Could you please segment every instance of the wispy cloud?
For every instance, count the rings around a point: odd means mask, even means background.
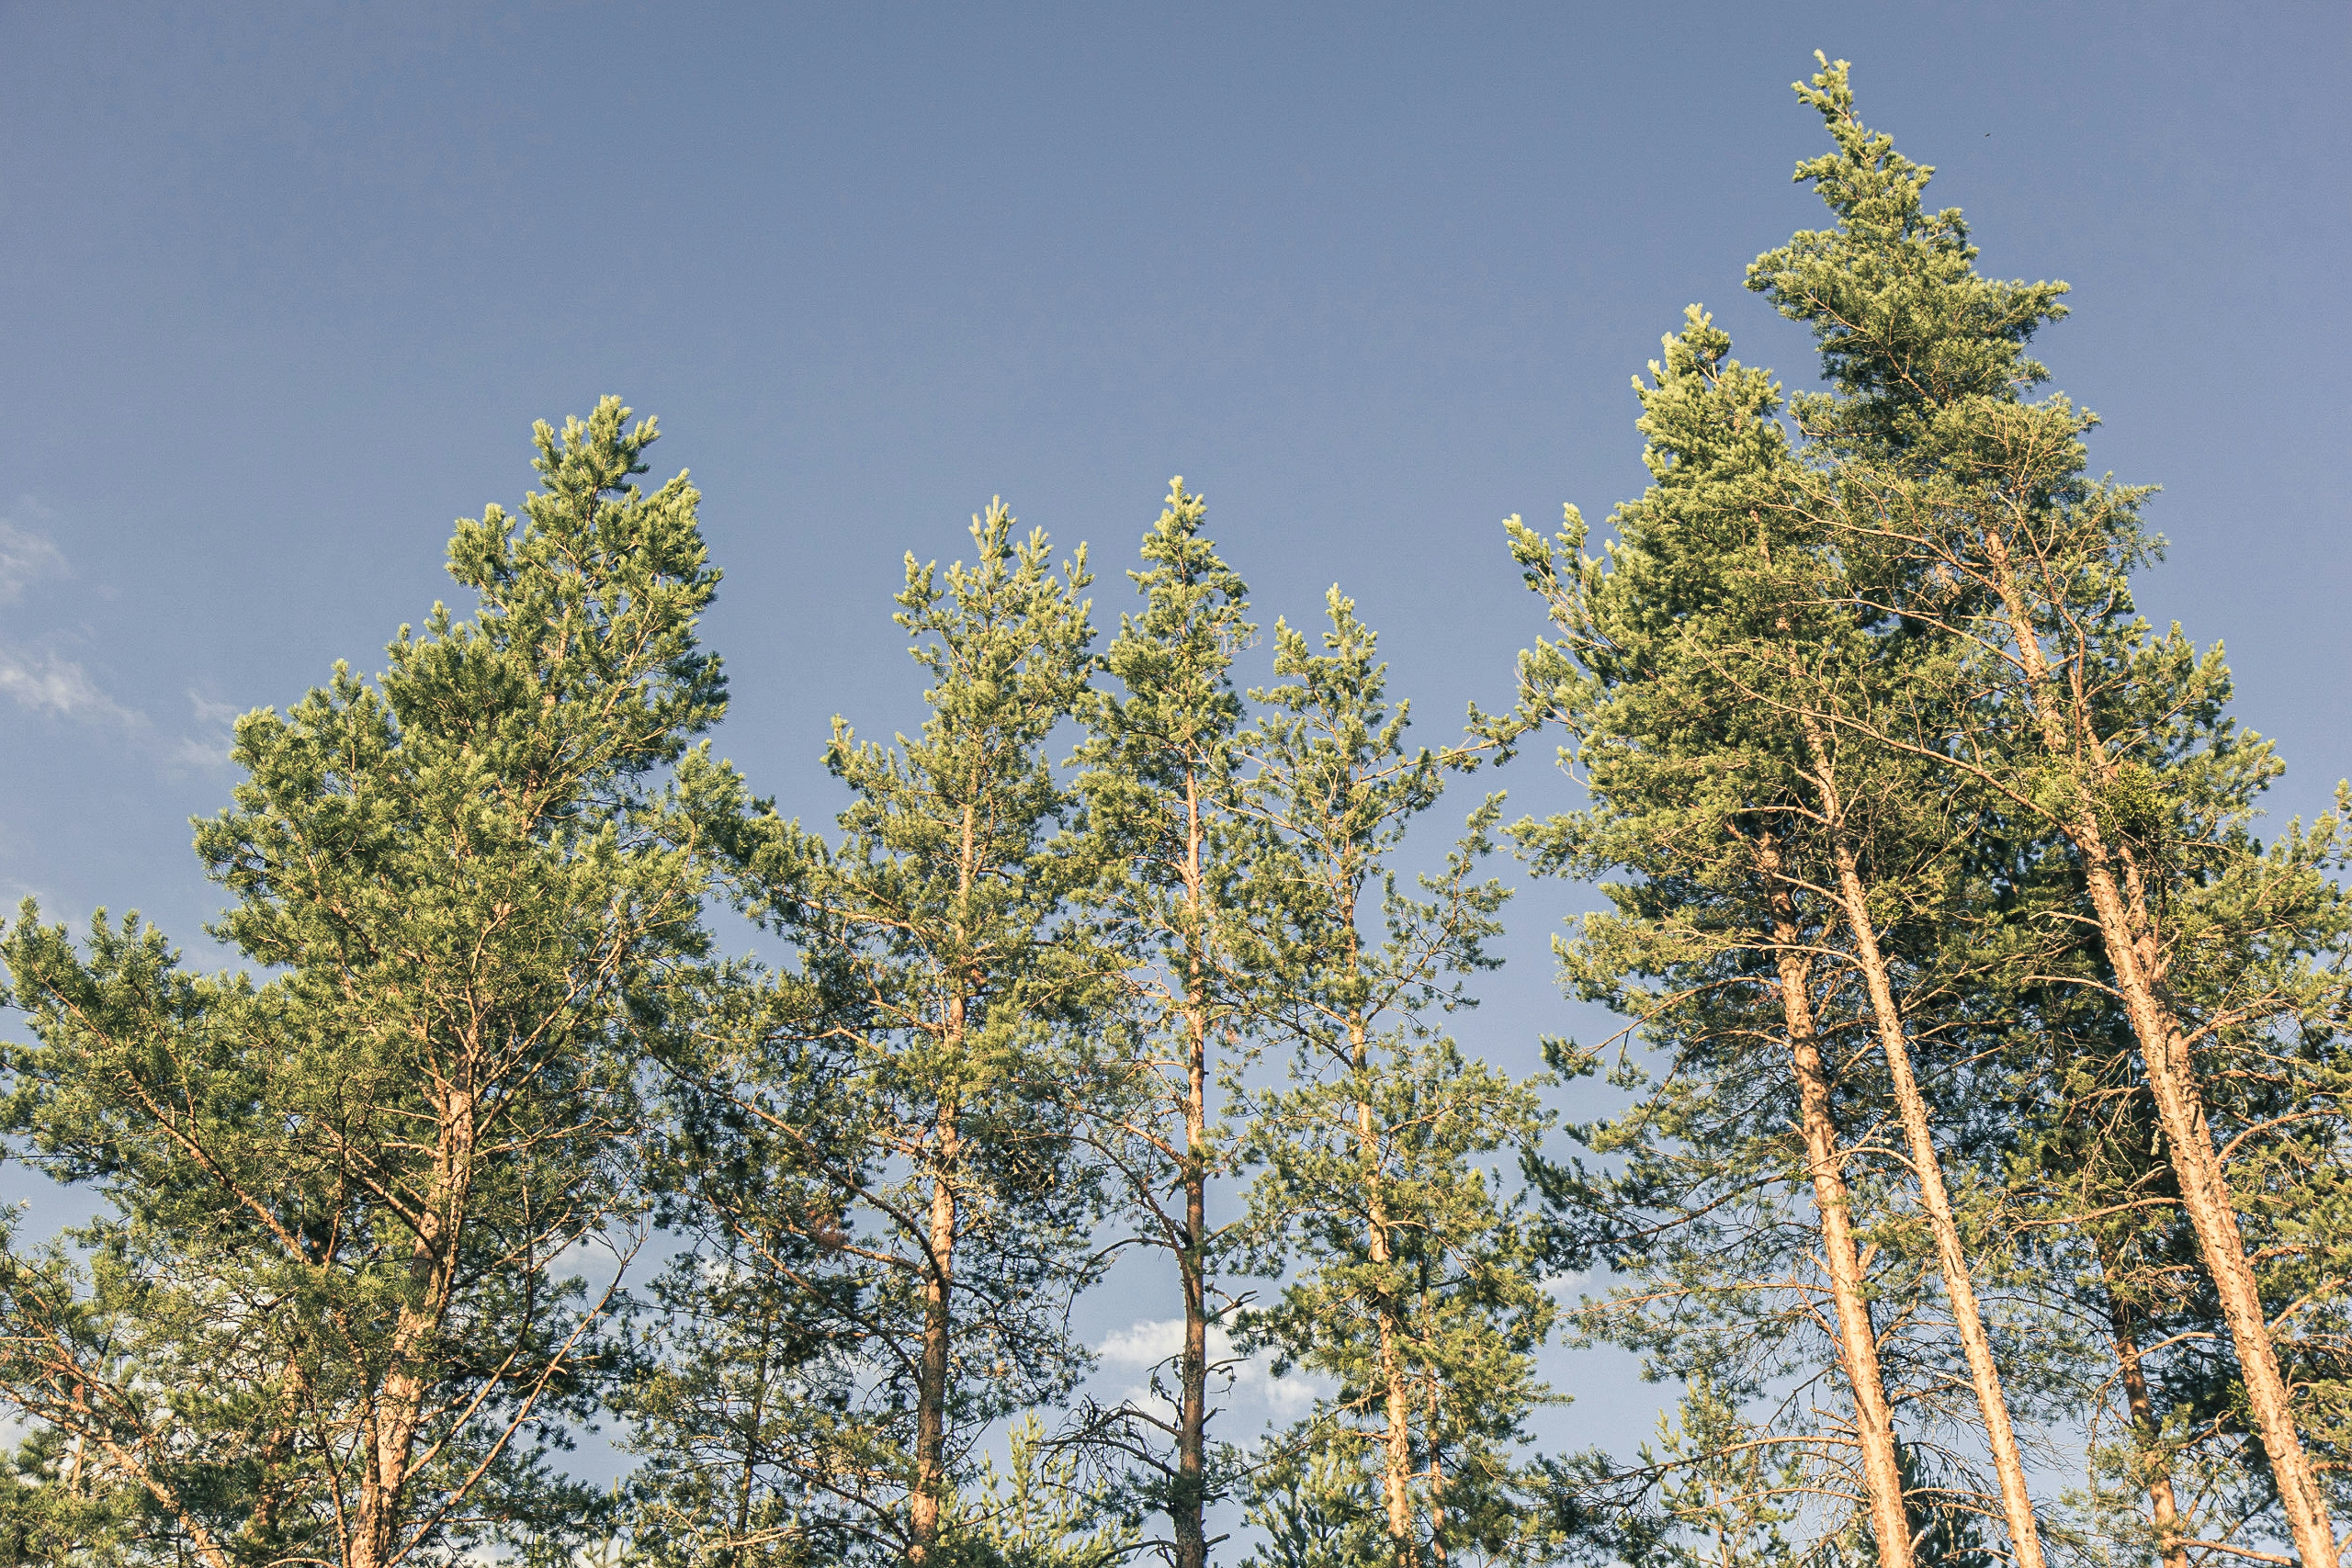
[[[236,705],[215,700],[192,688],[186,693],[195,720],[199,725],[226,734],[243,712]]]
[[[1557,1300],[1572,1306],[1586,1293],[1604,1282],[1597,1270],[1581,1270],[1555,1275],[1545,1281],[1543,1289]]]
[[[0,517],[0,602],[9,602],[20,598],[26,586],[46,577],[63,575],[68,569],[64,554],[47,535],[6,517]],[[19,502],[19,510],[33,506],[28,502]]]
[[[181,737],[171,749],[167,760],[176,768],[194,769],[219,768],[228,765],[234,722],[242,713],[235,705],[214,700],[192,688],[186,693],[198,734]]]
[[[112,722],[132,729],[144,727],[144,718],[107,695],[80,664],[49,651],[37,657],[0,646],[0,691],[25,707],[69,718]]]
[[[49,649],[37,654],[0,643],[0,692],[25,708],[66,718],[111,722],[131,729],[144,727],[145,719],[108,695],[81,664]],[[21,519],[28,513],[46,517],[48,510],[28,497],[19,498],[9,517],[0,517],[0,604],[20,601],[28,587],[43,580],[70,574],[65,554],[46,533]]]
[[[1289,1418],[1303,1413],[1314,1403],[1320,1391],[1315,1380],[1299,1375],[1275,1376],[1270,1354],[1242,1358],[1226,1331],[1213,1324],[1209,1331],[1208,1354],[1213,1366],[1222,1365],[1235,1392],[1258,1398],[1278,1417]],[[1181,1319],[1140,1321],[1109,1334],[1095,1350],[1105,1365],[1124,1371],[1135,1382],[1123,1392],[1129,1399],[1146,1401],[1151,1397],[1147,1374],[1171,1362],[1181,1349],[1183,1324]]]
[[[84,664],[59,651],[58,643],[71,648],[79,638],[42,636],[31,647],[0,642],[0,695],[31,714],[116,728],[132,741],[138,752],[170,772],[217,769],[226,765],[233,723],[239,710],[189,689],[194,732],[173,737],[174,726],[159,727],[144,713],[112,696]],[[66,555],[42,526],[52,515],[37,499],[21,496],[0,519],[0,605],[20,601],[34,584],[75,575]]]

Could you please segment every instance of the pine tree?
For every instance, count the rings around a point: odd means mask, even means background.
[[[1823,117],[1836,149],[1800,167],[1838,221],[1758,259],[1748,283],[1816,332],[1832,392],[1800,403],[1798,418],[1829,455],[1813,510],[1851,559],[1868,561],[1885,608],[1979,650],[1971,701],[1938,704],[1925,733],[1873,725],[1869,732],[1996,792],[2063,841],[2077,889],[2051,919],[2086,922],[2098,930],[2107,984],[2120,998],[2203,1266],[2218,1297],[2296,1552],[2310,1564],[2336,1560],[2326,1500],[2303,1435],[2249,1227],[2278,1227],[2237,1165],[2232,1081],[2242,1061],[2293,1081],[2292,1098],[2315,1111],[2340,1090],[2347,1067],[2332,1030],[2310,1028],[2337,1007],[2342,985],[2321,955],[2342,944],[2345,902],[2322,873],[2336,849],[2333,821],[2262,850],[2243,827],[2253,796],[2278,767],[2263,745],[2218,722],[2229,683],[2218,653],[2200,656],[2179,633],[2152,637],[2131,608],[2127,574],[2155,550],[2138,518],[2148,491],[2088,480],[2083,439],[2095,419],[2062,397],[2025,400],[2048,373],[2023,350],[2039,327],[2062,316],[2064,285],[1982,278],[1960,214],[1923,206],[1929,172],[1857,120],[1845,66],[1826,63],[1801,95]],[[2281,1243],[2308,1263],[2328,1249],[2304,1215],[2281,1225]],[[2340,1147],[2341,1121],[2326,1112],[2312,1135]],[[2200,971],[2223,953],[2241,965],[2227,977]]]
[[[1234,656],[1254,638],[1244,586],[1201,534],[1206,508],[1177,478],[1141,550],[1145,569],[1129,573],[1146,601],[1141,613],[1125,617],[1103,663],[1121,689],[1087,706],[1079,789],[1086,803],[1091,857],[1106,874],[1089,899],[1111,942],[1128,956],[1132,1050],[1118,1092],[1082,1111],[1123,1180],[1143,1246],[1166,1251],[1177,1265],[1182,1331],[1168,1416],[1131,1403],[1103,1419],[1101,1434],[1153,1472],[1148,1492],[1170,1517],[1175,1568],[1207,1568],[1206,1510],[1224,1490],[1211,1464],[1209,1381],[1218,1367],[1211,1335],[1231,1303],[1219,1284],[1226,1228],[1209,1220],[1210,1184],[1225,1167],[1210,1098],[1223,1077],[1216,1049],[1244,1025],[1250,977],[1234,972],[1233,935],[1254,833],[1239,811],[1233,747],[1243,712],[1229,674]],[[1167,1454],[1139,1434],[1157,1427],[1174,1450]]]
[[[1689,1381],[1675,1420],[1660,1416],[1660,1441],[1641,1450],[1642,1468],[1659,1476],[1657,1521],[1625,1542],[1627,1559],[1643,1568],[1789,1568],[1801,1560],[1782,1531],[1800,1518],[1807,1491],[1803,1464],[1742,1417],[1737,1399],[1701,1369]]]
[[[687,1243],[656,1281],[614,1408],[624,1423],[622,1445],[639,1459],[624,1490],[629,1562],[653,1568],[789,1568],[853,1560],[864,1540],[854,1518],[834,1503],[825,1479],[856,1477],[867,1444],[850,1396],[861,1375],[863,1273],[842,1264],[844,1204],[827,1172],[862,1170],[867,1153],[855,1103],[823,1057],[802,1053],[787,1019],[741,1019],[702,1031],[706,1051],[667,1052],[672,1077],[664,1135],[649,1138],[648,1179],[662,1196],[657,1218]],[[761,1056],[761,1066],[790,1065],[753,1084],[709,1070],[745,1065],[730,1050],[748,1038],[783,1047]],[[736,977],[736,1001],[758,995],[751,977]],[[740,1110],[738,1094],[790,1131]]]
[[[1071,1127],[1070,1101],[1097,1079],[1087,1059],[1113,965],[1070,918],[1070,900],[1097,873],[1058,833],[1073,805],[1045,747],[1080,704],[1092,666],[1083,550],[1056,575],[1042,532],[1019,540],[1001,503],[972,522],[975,559],[940,573],[909,555],[897,618],[930,684],[921,735],[877,747],[837,721],[825,761],[853,795],[833,849],[747,795],[740,779],[714,767],[688,778],[745,910],[791,939],[799,961],[675,1059],[683,1219],[698,1236],[709,1291],[728,1292],[743,1273],[805,1339],[808,1354],[780,1362],[763,1392],[788,1442],[745,1441],[726,1460],[774,1502],[796,1539],[844,1555],[878,1552],[937,1568],[958,1553],[951,1505],[991,1424],[1065,1396],[1085,1359],[1066,1333],[1066,1302],[1095,1277],[1096,1177]],[[654,1435],[682,1428],[760,1354],[717,1301],[697,1309],[708,1325],[672,1349],[690,1387]],[[682,1471],[669,1508],[688,1505],[704,1483]]]
[[[2036,1021],[2050,1036],[2052,1058],[2042,1113],[2035,1116],[2021,1101],[2010,1184],[2015,1212],[2029,1216],[2042,1240],[2034,1250],[2043,1271],[2093,1322],[2105,1324],[2111,1362],[2105,1369],[2088,1357],[2079,1376],[2089,1408],[2111,1406],[2116,1385],[2123,1395],[2123,1439],[2118,1446],[2091,1422],[2095,1486],[2100,1467],[2139,1494],[2139,1521],[2099,1484],[2094,1522],[2101,1538],[2145,1542],[2166,1568],[2186,1568],[2184,1541],[2200,1533],[2183,1511],[2175,1480],[2190,1435],[2159,1406],[2162,1369],[2189,1362],[2188,1342],[2206,1338],[2221,1326],[2194,1302],[2194,1239],[2179,1218],[2177,1188],[2158,1155],[2152,1105],[2134,1078],[2128,1026],[2106,1006],[2086,1019],[2073,1019],[2081,992],[2037,996]]]
[[[957,1563],[973,1568],[1111,1568],[1134,1557],[1139,1546],[1132,1521],[1115,1516],[1103,1491],[1090,1483],[1082,1452],[1053,1442],[1034,1412],[1024,1415],[1009,1431],[1007,1465],[1000,1474],[992,1457],[983,1461],[980,1481],[959,1495],[950,1532]]]
[[[1905,1447],[1902,1469],[1911,1532],[1910,1542],[1911,1560],[1921,1568],[1995,1568],[1995,1557],[1984,1545],[1981,1530],[1972,1514],[1955,1504],[1947,1490],[1929,1484],[1915,1447]],[[1858,1568],[1874,1568],[1880,1560],[1869,1537],[1863,1537],[1853,1556]]]
[[[1321,653],[1286,623],[1276,628],[1277,687],[1252,694],[1267,712],[1239,744],[1250,760],[1246,802],[1279,844],[1256,868],[1268,920],[1253,936],[1252,962],[1267,977],[1265,1030],[1292,1044],[1289,1086],[1252,1096],[1248,1236],[1264,1269],[1297,1261],[1276,1302],[1242,1314],[1243,1341],[1336,1380],[1338,1395],[1290,1440],[1300,1448],[1325,1445],[1378,1474],[1387,1559],[1400,1568],[1470,1552],[1534,1561],[1546,1548],[1517,1465],[1526,1414],[1549,1396],[1532,1366],[1554,1315],[1532,1246],[1506,1196],[1475,1163],[1485,1155],[1533,1143],[1542,1123],[1531,1089],[1466,1058],[1439,1027],[1443,1016],[1475,1005],[1467,980],[1495,962],[1486,950],[1506,891],[1476,877],[1501,801],[1487,800],[1440,873],[1422,879],[1422,898],[1402,891],[1391,863],[1413,819],[1438,802],[1446,774],[1469,766],[1467,755],[1406,748],[1404,706],[1390,704],[1373,636],[1335,588]]]
[[[34,1425],[48,1482],[69,1495],[112,1497],[139,1515],[130,1559],[230,1564],[326,1561],[362,1568],[568,1535],[593,1518],[595,1496],[549,1470],[567,1423],[590,1414],[604,1365],[609,1292],[590,1293],[562,1261],[570,1249],[621,1238],[640,1206],[628,1152],[646,1047],[677,1023],[704,946],[688,826],[655,786],[724,706],[719,665],[693,638],[714,588],[684,475],[648,497],[633,485],[656,430],[608,398],[587,422],[536,430],[543,492],[457,528],[448,570],[480,600],[469,623],[436,606],[421,636],[403,631],[374,684],[342,671],[289,711],[250,713],[236,726],[235,806],[197,827],[197,852],[236,901],[213,930],[257,967],[254,974],[194,975],[150,926],[99,917],[80,947],[26,906],[0,947],[35,1042],[7,1049],[11,1120],[37,1167],[97,1189],[109,1212],[58,1246],[0,1256],[0,1391]]]
[[[1361,1455],[1329,1445],[1285,1445],[1248,1478],[1246,1520],[1260,1535],[1242,1568],[1379,1568],[1393,1560],[1385,1530],[1380,1483],[1363,1464]]]
[[[1612,1179],[1538,1166],[1548,1197],[1615,1268],[1638,1277],[1622,1314],[1587,1314],[1592,1329],[1670,1351],[1673,1333],[1648,1321],[1689,1307],[1746,1322],[1749,1357],[1788,1342],[1815,1320],[1803,1260],[1817,1254],[1825,1267],[1834,1360],[1852,1398],[1851,1439],[1875,1540],[1886,1562],[1905,1562],[1897,1440],[1861,1228],[1879,1194],[1853,1147],[1881,1113],[1876,1082],[1846,1020],[1858,965],[1837,894],[1834,819],[1825,809],[1786,652],[1836,645],[1842,632],[1804,536],[1790,537],[1782,499],[1790,463],[1770,378],[1728,359],[1728,341],[1696,308],[1640,393],[1653,488],[1613,517],[1618,537],[1602,560],[1582,557],[1583,525],[1572,507],[1557,541],[1510,520],[1511,549],[1560,634],[1522,656],[1519,714],[1486,728],[1503,745],[1544,724],[1567,731],[1561,763],[1582,777],[1593,806],[1512,830],[1540,873],[1632,876],[1606,887],[1614,910],[1590,917],[1561,956],[1571,986],[1627,1017],[1667,1065],[1654,1081],[1629,1061],[1619,1082],[1645,1092],[1631,1113],[1580,1134],[1597,1151],[1629,1164]],[[1759,1321],[1764,1281],[1784,1281],[1782,1308]],[[1811,1221],[1790,1211],[1797,1187],[1810,1188]],[[1742,1354],[1703,1349],[1703,1362],[1731,1366]]]

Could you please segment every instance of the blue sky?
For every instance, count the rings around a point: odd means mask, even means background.
[[[903,550],[950,559],[992,495],[1066,544],[1092,541],[1105,609],[1171,474],[1184,474],[1262,612],[1311,620],[1334,580],[1358,597],[1432,740],[1450,733],[1465,702],[1507,697],[1513,653],[1541,629],[1500,545],[1506,513],[1547,526],[1569,499],[1597,519],[1642,484],[1629,381],[1695,300],[1794,387],[1813,379],[1807,340],[1738,287],[1746,261],[1822,214],[1788,174],[1822,139],[1787,88],[1819,47],[1853,59],[1863,114],[1939,172],[1934,197],[1967,208],[1991,271],[2071,280],[2075,314],[2041,344],[2059,385],[2106,417],[2093,465],[2166,487],[2150,514],[2173,550],[2141,587],[2149,612],[2230,646],[2246,721],[2284,746],[2279,814],[2316,810],[2352,765],[2346,465],[2352,10],[2338,5],[1382,6],[0,6],[0,898],[37,893],[53,917],[139,906],[192,946],[217,901],[188,852],[188,818],[226,803],[227,718],[298,697],[341,657],[362,670],[451,587],[438,567],[450,520],[528,487],[529,427],[616,392],[663,421],[655,478],[691,466],[725,587],[707,634],[731,666],[737,700],[719,747],[812,821],[833,809],[817,753],[835,712],[874,734],[916,724],[917,678],[887,617]],[[1580,889],[1533,885],[1470,1042],[1496,1060],[1530,1062],[1534,1032],[1564,1026],[1541,948]],[[1578,1429],[1622,1433],[1647,1396],[1563,1360],[1563,1381],[1591,1376]],[[1565,785],[1526,763],[1500,778],[1530,810],[1570,803]]]

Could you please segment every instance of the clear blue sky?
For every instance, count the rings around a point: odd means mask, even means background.
[[[835,711],[873,733],[915,724],[917,681],[887,616],[902,551],[950,558],[992,494],[1065,542],[1093,541],[1106,605],[1172,473],[1209,497],[1213,530],[1272,617],[1313,618],[1330,581],[1355,592],[1433,740],[1475,699],[1506,698],[1513,653],[1540,629],[1500,546],[1504,514],[1547,525],[1570,499],[1597,519],[1642,482],[1629,382],[1690,300],[1712,306],[1747,359],[1810,382],[1808,343],[1738,287],[1745,262],[1822,213],[1788,175],[1823,139],[1786,88],[1819,47],[1853,59],[1863,114],[1939,172],[1933,196],[1968,210],[1992,271],[2072,280],[2075,315],[2041,345],[2060,385],[2106,417],[2094,465],[2167,486],[2152,515],[2174,549],[2142,586],[2150,612],[2230,645],[2248,723],[2280,738],[2292,768],[2276,803],[2308,813],[2351,767],[2346,540],[2352,7],[2336,5],[1284,6],[0,6],[0,898],[37,892],[53,917],[141,906],[188,944],[217,902],[189,855],[187,818],[225,803],[226,716],[296,698],[340,657],[368,672],[392,632],[451,589],[438,566],[450,519],[528,487],[528,427],[617,392],[664,423],[654,478],[691,466],[725,587],[707,632],[731,665],[737,700],[719,747],[813,821],[832,810],[816,753]],[[1472,1043],[1512,1061],[1559,1019],[1540,948],[1576,889],[1533,886]],[[1527,764],[1501,777],[1531,809],[1565,803],[1565,786]],[[1578,1417],[1602,1434],[1642,1399],[1618,1389]]]

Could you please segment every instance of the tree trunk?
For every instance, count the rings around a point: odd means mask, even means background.
[[[387,1568],[397,1553],[402,1506],[431,1379],[429,1365],[450,1299],[473,1163],[476,1103],[472,1093],[453,1090],[440,1107],[434,1173],[412,1244],[408,1270],[417,1295],[399,1309],[386,1354],[387,1370],[363,1422],[359,1490],[346,1550],[346,1568]]]
[[[2272,1469],[2295,1549],[2306,1568],[2336,1568],[2338,1559],[2322,1489],[2299,1439],[2290,1399],[2220,1158],[2212,1146],[2203,1096],[2176,1013],[2166,995],[2157,925],[2131,859],[2105,842],[2090,794],[2094,782],[2080,777],[2063,827],[2077,850],[2114,979],[2133,1029],[2187,1211],[2237,1355],[2254,1423]],[[2052,675],[2000,534],[1988,531],[1983,539],[2024,674],[2044,749],[2053,762],[2077,762],[2068,743],[2068,717],[2053,691]],[[2106,783],[2110,762],[2093,737],[2097,783]]]
[[[1815,718],[1807,714],[1802,723],[1825,817],[1829,822],[1842,913],[1853,938],[1924,1207],[1929,1217],[1939,1265],[1981,1415],[2000,1487],[2004,1520],[2019,1568],[2043,1568],[2044,1561],[2022,1461],[1947,1189],[1926,1106],[1911,1066],[1906,1036],[1880,946],[1831,766],[1827,740]]]
[[[1205,1442],[1209,1319],[1206,1294],[1206,1091],[1208,1076],[1208,1015],[1201,994],[1205,978],[1201,951],[1205,914],[1202,859],[1203,833],[1196,776],[1188,767],[1185,779],[1187,821],[1185,886],[1193,925],[1186,956],[1187,992],[1183,1011],[1187,1051],[1183,1148],[1181,1166],[1187,1229],[1178,1257],[1184,1311],[1184,1338],[1179,1369],[1177,1474],[1169,1501],[1174,1543],[1174,1568],[1207,1568]]]
[[[1205,1521],[1205,1439],[1209,1321],[1206,1298],[1205,1216],[1206,1169],[1202,1150],[1205,1135],[1206,1033],[1204,1018],[1197,1008],[1188,1009],[1188,1082],[1185,1113],[1186,1143],[1181,1172],[1186,1218],[1186,1236],[1178,1255],[1185,1318],[1181,1362],[1177,1475],[1170,1503],[1175,1547],[1175,1568],[1208,1568]]]
[[[924,1250],[924,1316],[918,1369],[914,1484],[908,1500],[910,1536],[907,1555],[910,1563],[923,1564],[935,1557],[946,1493],[946,1413],[951,1371],[950,1350],[954,1259],[958,1218],[954,1181],[960,1151],[959,1106],[953,1093],[942,1092],[935,1117],[932,1191]],[[960,959],[964,934],[961,915],[976,882],[979,868],[977,810],[969,797],[961,811],[958,913],[953,930]],[[969,1011],[979,977],[954,970],[941,1042],[960,1062],[971,1021]]]
[[[1880,1039],[1923,1202],[1929,1216],[1939,1264],[1983,1421],[2000,1490],[2004,1518],[2019,1568],[2042,1568],[2043,1559],[2021,1455],[1932,1136],[1926,1105],[1911,1068],[1906,1039],[1850,849],[1842,841],[1837,847],[1840,880]]]
[[[1410,1423],[1411,1397],[1398,1341],[1402,1337],[1396,1317],[1394,1281],[1383,1277],[1373,1303],[1379,1339],[1379,1364],[1384,1419],[1383,1493],[1386,1525],[1397,1568],[1412,1568],[1414,1556]],[[1392,1260],[1388,1233],[1388,1217],[1379,1176],[1380,1150],[1373,1106],[1367,1095],[1357,1101],[1358,1133],[1367,1181],[1368,1245],[1372,1263],[1384,1271]],[[1369,1069],[1369,1041],[1361,1017],[1349,1015],[1350,1061],[1357,1083],[1363,1086]]]
[[[915,1483],[909,1499],[911,1538],[907,1558],[917,1565],[931,1561],[937,1546],[945,1494],[945,1419],[950,1375],[950,1317],[957,1207],[950,1174],[958,1140],[956,1108],[951,1103],[941,1104],[937,1124],[939,1169],[934,1176],[926,1252],[923,1333],[918,1375]]]
[[[1427,1466],[1431,1558],[1436,1568],[1443,1568],[1448,1558],[1445,1531],[1444,1489],[1446,1480],[1440,1450],[1440,1388],[1434,1376],[1429,1381],[1426,1439],[1430,1458]]]
[[[303,1408],[310,1396],[309,1380],[297,1354],[279,1376],[273,1424],[258,1455],[258,1473],[253,1484],[253,1507],[231,1543],[236,1548],[255,1556],[274,1555],[286,1490],[279,1472],[294,1454]],[[71,1459],[62,1483],[68,1492],[75,1492],[84,1444],[78,1435],[71,1448]]]
[[[1838,1326],[1840,1358],[1854,1401],[1854,1421],[1872,1529],[1883,1568],[1912,1568],[1913,1558],[1900,1462],[1852,1229],[1850,1202],[1809,992],[1810,970],[1777,845],[1768,835],[1758,852],[1772,908],[1780,995],[1800,1099],[1800,1120]]]
[[[2149,1500],[2150,1520],[2158,1539],[2162,1568],[2189,1568],[2169,1466],[2152,1448],[2158,1428],[2137,1338],[2127,1308],[2116,1294],[2110,1282],[2103,1281],[2114,1343],[2135,1434],[2135,1447]],[[2105,1248],[2100,1249],[2103,1274],[2110,1265]]]
[[[1379,1314],[1380,1362],[1384,1391],[1383,1491],[1387,1529],[1398,1568],[1414,1568],[1413,1511],[1411,1490],[1410,1392],[1406,1384],[1393,1314],[1382,1301]]]

